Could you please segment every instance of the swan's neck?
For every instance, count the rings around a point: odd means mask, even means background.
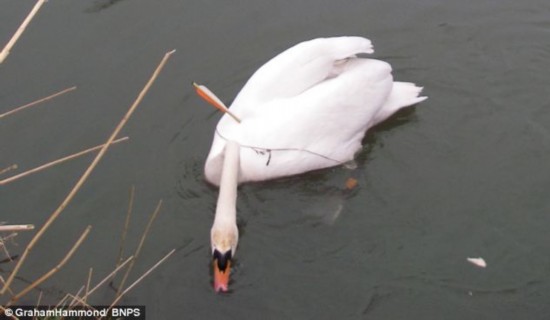
[[[221,223],[227,223],[236,224],[236,211],[237,191],[239,171],[240,161],[240,146],[237,142],[231,141],[227,141],[225,148],[221,179],[215,217],[214,224]]]

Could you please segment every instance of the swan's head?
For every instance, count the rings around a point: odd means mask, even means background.
[[[218,225],[215,223],[211,230],[211,243],[214,274],[214,288],[216,292],[227,292],[228,288],[231,266],[238,242],[238,229],[236,225],[223,225],[225,224]]]

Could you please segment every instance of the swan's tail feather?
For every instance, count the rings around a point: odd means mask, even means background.
[[[394,82],[393,85],[392,90],[388,99],[387,104],[394,104],[396,108],[400,108],[410,106],[418,103],[427,99],[427,96],[419,96],[424,87],[417,87],[414,83],[408,82]]]
[[[389,117],[394,113],[400,109],[406,107],[417,104],[427,99],[427,96],[419,96],[423,88],[417,86],[413,83],[407,82],[393,82],[393,86],[389,96],[387,100],[374,119],[374,124],[380,123]]]

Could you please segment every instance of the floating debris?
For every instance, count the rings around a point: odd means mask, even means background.
[[[351,190],[355,188],[358,184],[358,183],[357,179],[351,178],[351,177],[347,179],[346,184],[346,188],[349,190]]]
[[[487,265],[485,260],[484,259],[480,257],[476,258],[472,258],[468,257],[467,260],[469,262],[477,266],[482,268],[486,268]]]

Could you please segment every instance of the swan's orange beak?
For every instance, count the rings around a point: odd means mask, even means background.
[[[214,259],[213,263],[214,271],[214,286],[215,292],[226,292],[228,291],[228,287],[230,274],[231,262],[227,261],[225,266],[225,270],[221,270],[219,267],[218,259]]]

